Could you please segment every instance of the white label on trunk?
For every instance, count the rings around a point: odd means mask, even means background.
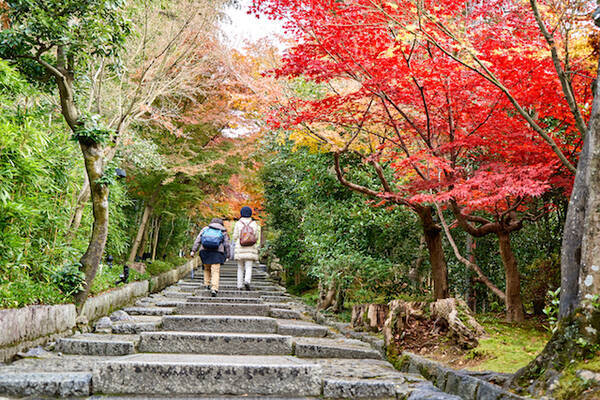
[[[593,284],[593,279],[592,275],[587,275],[587,277],[585,279],[584,284],[589,287],[590,286]]]
[[[598,271],[600,270],[600,266],[596,265],[593,265],[592,268],[593,271]]]

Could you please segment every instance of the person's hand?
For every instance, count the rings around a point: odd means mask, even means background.
[[[194,257],[195,253],[196,252],[192,251],[190,253],[190,257]]]

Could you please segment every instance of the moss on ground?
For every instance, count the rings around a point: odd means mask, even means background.
[[[479,340],[479,346],[466,353],[465,358],[469,360],[483,360],[470,368],[478,371],[489,370],[500,372],[512,373],[528,364],[536,355],[540,353],[549,339],[551,335],[535,321],[528,321],[522,324],[511,324],[504,322],[497,318],[487,316],[479,319],[479,321],[486,331],[487,335]]]

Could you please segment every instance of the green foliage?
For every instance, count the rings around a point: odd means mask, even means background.
[[[80,269],[81,264],[77,263],[69,264],[64,266],[52,275],[52,281],[65,295],[70,296],[84,289],[85,275]]]
[[[419,286],[407,278],[407,273],[419,252],[419,228],[413,215],[405,209],[374,207],[367,198],[349,190],[339,184],[331,167],[331,156],[327,154],[314,154],[305,149],[293,151],[290,143],[278,143],[273,140],[270,144],[276,152],[262,169],[262,177],[265,190],[265,209],[269,216],[269,225],[274,231],[267,244],[268,250],[278,257],[285,269],[288,287],[307,289],[317,281],[327,285],[334,283],[343,290],[352,287],[349,302],[358,290],[380,294],[386,300],[396,297],[401,287],[408,291],[419,292]],[[353,179],[372,184],[360,171]],[[352,163],[358,160],[347,160]]]
[[[9,19],[9,28],[0,32],[0,55],[6,59],[34,57],[58,46],[63,47],[65,51],[65,56],[75,64],[97,55],[112,56],[120,49],[130,31],[130,25],[122,10],[125,3],[123,0],[46,0],[42,1],[24,0],[5,0],[6,7],[0,10],[0,13]]]
[[[155,260],[147,265],[147,271],[150,275],[154,276],[159,275],[172,269],[176,267],[174,265],[170,263],[165,261]]]
[[[547,320],[549,325],[549,331],[554,334],[558,328],[558,319],[560,299],[560,287],[557,289],[552,291],[548,291],[548,296],[550,300],[548,304],[543,310],[544,314],[547,316]]]

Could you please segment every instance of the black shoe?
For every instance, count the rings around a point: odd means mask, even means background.
[[[205,287],[208,291],[209,290],[211,289],[210,285],[205,285]]]
[[[211,290],[211,297],[216,297],[218,293],[216,290]]]
[[[244,286],[246,291],[250,291],[251,290],[250,285],[249,283],[245,283]]]

